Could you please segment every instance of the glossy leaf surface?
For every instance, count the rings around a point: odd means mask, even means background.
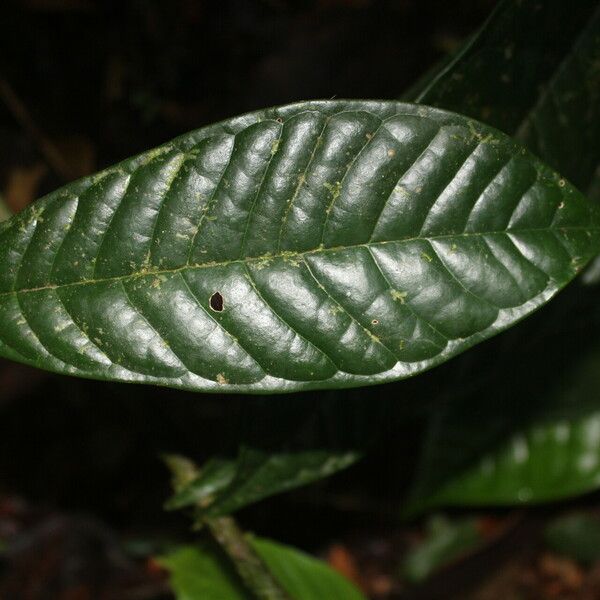
[[[249,536],[248,540],[282,586],[294,600],[366,600],[362,593],[348,581],[319,560],[287,546],[270,541]],[[178,600],[252,600],[255,597],[245,590],[232,569],[210,548],[198,545],[181,547],[159,561],[170,571],[171,584]]]
[[[0,228],[0,352],[5,356],[64,373],[115,380],[154,383],[199,390],[266,392],[356,386],[403,378],[428,369],[516,322],[539,306],[567,283],[599,248],[599,211],[565,181],[501,133],[454,114],[395,102],[308,102],[253,113],[194,132],[88,179],[73,183],[36,203]]]

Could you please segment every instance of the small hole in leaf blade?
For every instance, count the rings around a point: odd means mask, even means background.
[[[210,308],[216,312],[222,312],[224,307],[224,300],[222,296],[219,292],[215,292],[210,298],[209,303]]]

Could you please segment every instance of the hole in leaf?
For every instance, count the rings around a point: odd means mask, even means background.
[[[219,292],[215,292],[210,298],[209,303],[210,308],[215,312],[219,312],[223,311],[224,305],[224,300],[222,296]]]
[[[283,119],[281,117],[277,117],[279,118],[276,118],[276,121],[279,123],[283,123]]]

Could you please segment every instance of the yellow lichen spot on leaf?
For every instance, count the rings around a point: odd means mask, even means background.
[[[407,296],[407,292],[394,289],[391,290],[391,295],[393,299],[394,300],[399,302],[402,304],[404,304],[406,300]]]
[[[494,137],[492,133],[488,133],[484,135],[481,131],[478,130],[473,122],[469,120],[468,124],[471,140],[477,140],[478,143],[483,144],[491,144],[493,145],[499,143],[499,140]]]
[[[24,226],[27,226],[36,221],[42,224],[44,220],[42,216],[43,214],[43,209],[38,207],[34,204],[32,207],[31,213],[27,222]]]
[[[301,265],[302,261],[298,254],[298,253],[290,251],[283,251],[280,255],[284,262],[288,263],[294,267],[298,267]]]
[[[272,256],[270,254],[266,254],[258,258],[253,261],[253,265],[257,270],[261,270],[267,267],[271,264],[272,260]]]
[[[326,182],[322,185],[330,192],[332,200],[335,200],[340,194],[341,189],[342,185],[340,181],[337,181],[333,184]]]
[[[422,258],[428,262],[432,262],[433,260],[433,259],[430,255],[423,251],[420,254],[421,258]]]
[[[218,373],[216,377],[216,379],[217,383],[221,385],[225,385],[229,383],[227,379],[223,373]]]
[[[381,343],[381,342],[380,338],[371,332],[367,330],[367,334],[371,339],[373,341],[377,343]]]
[[[395,190],[394,190],[396,194],[405,198],[411,197],[410,196],[410,192],[402,185],[400,184],[396,186]]]
[[[329,313],[334,316],[342,312],[343,312],[343,310],[340,306],[336,304],[332,304],[329,308]]]

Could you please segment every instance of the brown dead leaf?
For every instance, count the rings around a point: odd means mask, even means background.
[[[563,590],[576,590],[580,589],[583,583],[584,577],[583,571],[576,562],[570,559],[547,553],[540,557],[538,564],[540,572],[546,578],[552,579],[553,587],[557,585]]]
[[[41,161],[32,165],[23,167],[16,167],[9,173],[3,195],[6,203],[13,213],[19,212],[33,202],[38,196],[38,191],[41,181],[48,171],[48,167]]]
[[[326,559],[328,563],[332,568],[357,585],[361,587],[361,578],[358,566],[354,556],[347,547],[341,544],[333,544],[328,548]]]

